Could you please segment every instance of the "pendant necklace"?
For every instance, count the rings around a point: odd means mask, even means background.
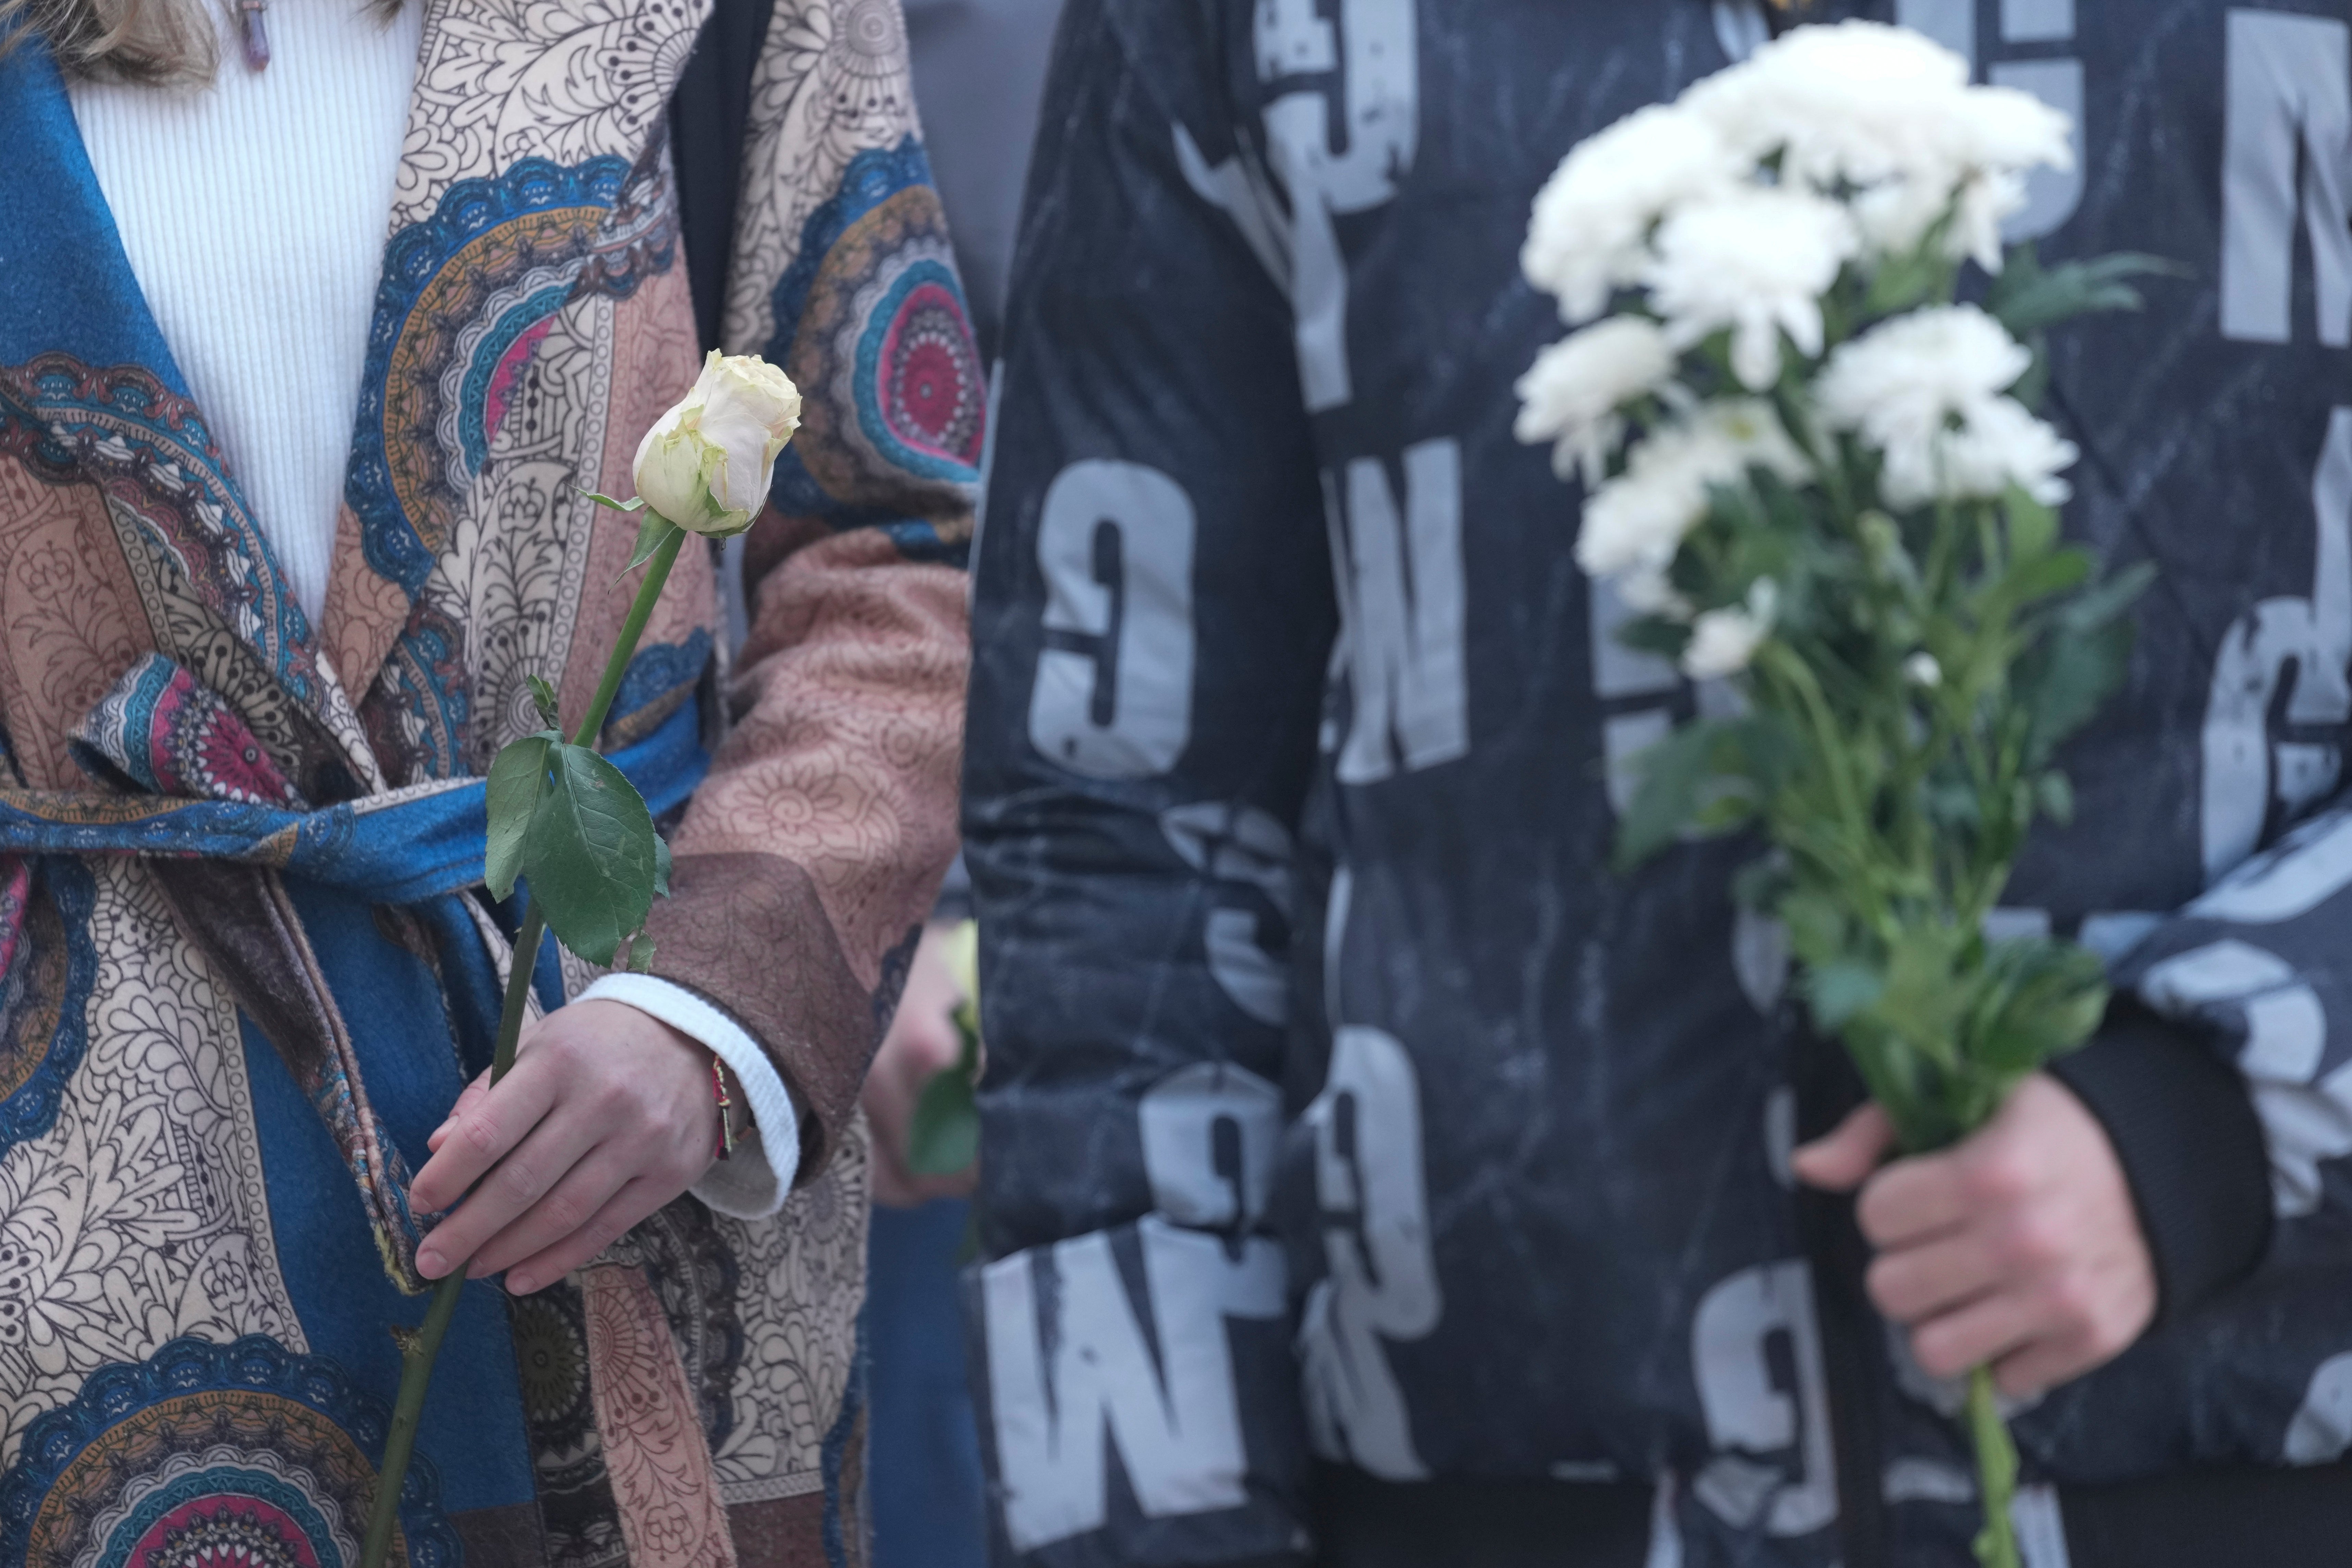
[[[238,26],[244,59],[248,69],[257,72],[266,68],[270,63],[271,56],[265,16],[268,0],[230,0]]]

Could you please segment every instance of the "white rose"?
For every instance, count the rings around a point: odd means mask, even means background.
[[[1860,246],[1853,223],[1843,205],[1800,188],[1745,187],[1678,208],[1660,225],[1655,240],[1657,256],[1648,273],[1652,304],[1666,320],[1669,341],[1685,348],[1727,327],[1732,331],[1732,366],[1742,384],[1754,392],[1767,389],[1780,377],[1781,334],[1809,359],[1822,352],[1823,326],[1819,302]]]
[[[1663,391],[1673,374],[1676,356],[1657,325],[1638,316],[1618,316],[1603,321],[1543,350],[1514,388],[1523,402],[1514,429],[1520,442],[1555,442],[1555,469],[1564,479],[1580,464],[1589,485],[1600,484],[1607,458],[1624,435],[1625,423],[1619,410],[1631,402]]]
[[[1772,628],[1777,606],[1777,585],[1769,579],[1758,579],[1750,587],[1746,606],[1729,606],[1704,612],[1696,617],[1681,661],[1684,672],[1695,680],[1719,679],[1746,668]]]
[[[764,504],[777,459],[798,426],[802,397],[786,374],[755,356],[723,356],[713,350],[693,388],[646,434],[635,457],[634,474],[638,495],[659,515],[693,532],[720,539],[747,530]]]
[[[1587,321],[1604,309],[1613,289],[1637,283],[1646,260],[1645,240],[1652,226],[1678,203],[1730,186],[1743,169],[1711,123],[1669,107],[1654,105],[1636,111],[1579,144],[1558,167],[1536,198],[1521,258],[1522,271],[1532,285],[1559,298],[1563,318],[1572,323]]]
[[[1913,684],[1925,689],[1935,689],[1940,685],[1942,673],[1939,662],[1930,654],[1923,650],[1913,653],[1905,660],[1903,668],[1906,679]]]

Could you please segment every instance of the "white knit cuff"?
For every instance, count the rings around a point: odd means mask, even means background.
[[[646,974],[613,973],[598,978],[573,1001],[602,1000],[626,1004],[693,1038],[713,1052],[733,1074],[751,1109],[754,1125],[750,1134],[737,1142],[732,1159],[713,1163],[702,1180],[688,1190],[713,1210],[737,1218],[756,1219],[773,1214],[783,1205],[800,1162],[799,1121],[790,1093],[769,1058],[746,1030],[698,994],[671,982]]]

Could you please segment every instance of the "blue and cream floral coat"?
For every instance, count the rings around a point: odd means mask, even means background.
[[[691,383],[698,360],[665,112],[710,0],[430,0],[324,612],[313,625],[289,591],[139,293],[49,54],[35,37],[0,60],[0,1566],[221,1562],[351,1568],[399,1370],[390,1327],[419,1315],[405,1185],[426,1136],[488,1049],[505,927],[481,894],[482,769],[532,719],[525,678],[544,674],[577,713],[625,608],[631,523],[583,502],[580,489],[625,494],[639,435]],[[742,552],[749,640],[725,654],[715,555],[688,552],[603,739],[674,827],[675,893],[654,916],[657,972],[723,1007],[768,1047],[806,1116],[796,1193],[776,1217],[739,1222],[683,1198],[562,1286],[520,1301],[473,1286],[441,1366],[403,1502],[400,1554],[413,1565],[860,1562],[861,1415],[853,1376],[866,1192],[856,1092],[913,926],[950,853],[965,621],[961,572],[984,397],[912,110],[897,0],[775,0],[751,88],[723,320],[727,345],[783,363],[808,395],[807,422]],[[592,976],[550,953],[536,990],[551,1006]]]

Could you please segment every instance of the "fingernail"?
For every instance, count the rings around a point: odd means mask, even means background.
[[[528,1275],[509,1273],[506,1280],[506,1289],[509,1294],[517,1296],[530,1294],[537,1287],[536,1281]]]
[[[419,1273],[427,1279],[437,1279],[446,1271],[446,1265],[442,1253],[428,1247],[420,1249],[416,1255],[416,1267]]]

